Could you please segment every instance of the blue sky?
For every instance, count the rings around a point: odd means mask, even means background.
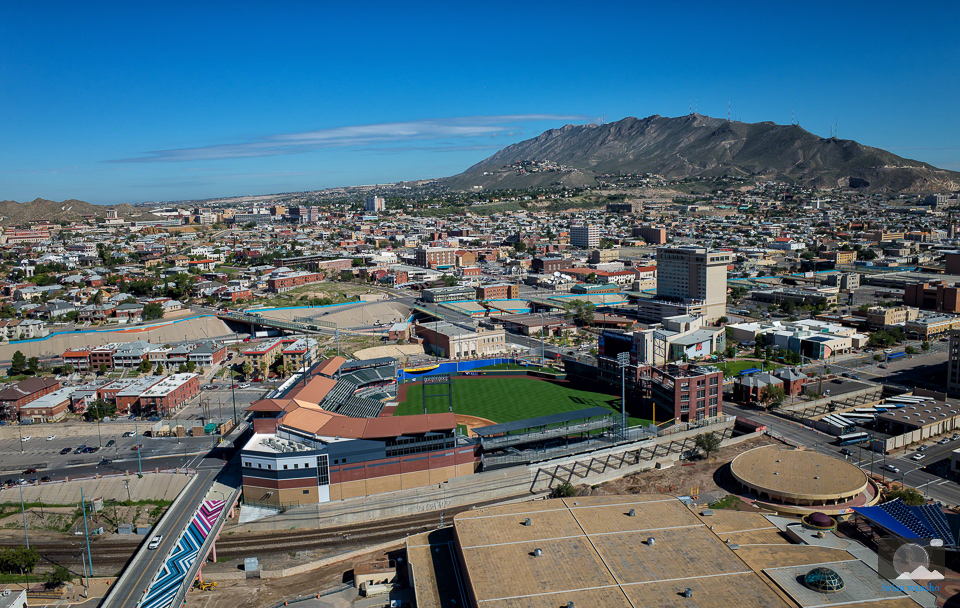
[[[836,121],[839,136],[960,171],[960,35],[960,3],[876,2],[839,7],[831,3],[679,3],[606,2],[596,9],[585,3],[187,2],[66,3],[41,1],[0,4],[0,199],[76,198],[102,204],[270,193],[453,175],[511,143],[567,123],[686,113],[693,102],[700,113],[725,118],[729,101],[734,119],[790,123],[792,112],[801,126],[824,137]]]

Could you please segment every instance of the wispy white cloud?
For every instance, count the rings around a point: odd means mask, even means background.
[[[584,122],[594,120],[590,117],[578,115],[527,114],[520,115],[475,116],[349,126],[268,136],[249,141],[189,148],[184,148],[152,151],[141,157],[114,160],[108,162],[125,163],[180,162],[272,156],[301,153],[324,148],[374,145],[384,143],[427,141],[454,138],[494,137],[515,134],[516,124],[540,121],[569,121]]]

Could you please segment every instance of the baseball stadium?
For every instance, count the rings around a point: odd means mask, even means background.
[[[299,375],[246,410],[252,414],[252,435],[241,451],[244,494],[250,504],[279,507],[318,503],[437,484],[482,470],[531,462],[637,440],[652,433],[642,418],[628,418],[625,429],[618,395],[587,390],[565,381],[563,375],[513,369],[471,370],[458,377],[432,369],[412,382],[397,383],[403,372],[394,358],[352,361],[335,356],[312,365],[307,373]]]

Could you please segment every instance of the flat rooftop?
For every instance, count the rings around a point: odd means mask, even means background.
[[[918,605],[904,593],[883,588],[874,570],[844,550],[790,544],[769,520],[757,513],[716,512],[716,517],[696,513],[677,498],[664,495],[578,497],[530,502],[471,510],[454,516],[454,540],[426,534],[408,538],[408,557],[412,566],[418,599],[423,607],[462,605],[466,596],[473,608],[556,608],[574,602],[575,607],[634,608],[644,606],[688,608],[741,606],[763,608],[810,606],[862,606],[864,602],[882,608],[914,608]],[[814,604],[797,581],[788,579],[792,572],[804,573],[825,563],[835,563],[847,577],[847,594],[816,595]],[[433,568],[448,568],[457,549],[464,572],[442,572]],[[732,546],[725,541],[732,537],[750,544]],[[691,588],[691,598],[682,597],[684,588]]]

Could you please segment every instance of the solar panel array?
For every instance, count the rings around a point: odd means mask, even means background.
[[[945,516],[941,509],[938,505],[924,505],[911,508],[919,517],[923,517],[935,533],[935,537],[942,539],[947,546],[956,546],[956,539],[950,529],[949,525]]]
[[[932,527],[914,513],[908,506],[898,498],[897,499],[878,505],[881,509],[911,531],[918,537],[930,538],[936,536]]]

